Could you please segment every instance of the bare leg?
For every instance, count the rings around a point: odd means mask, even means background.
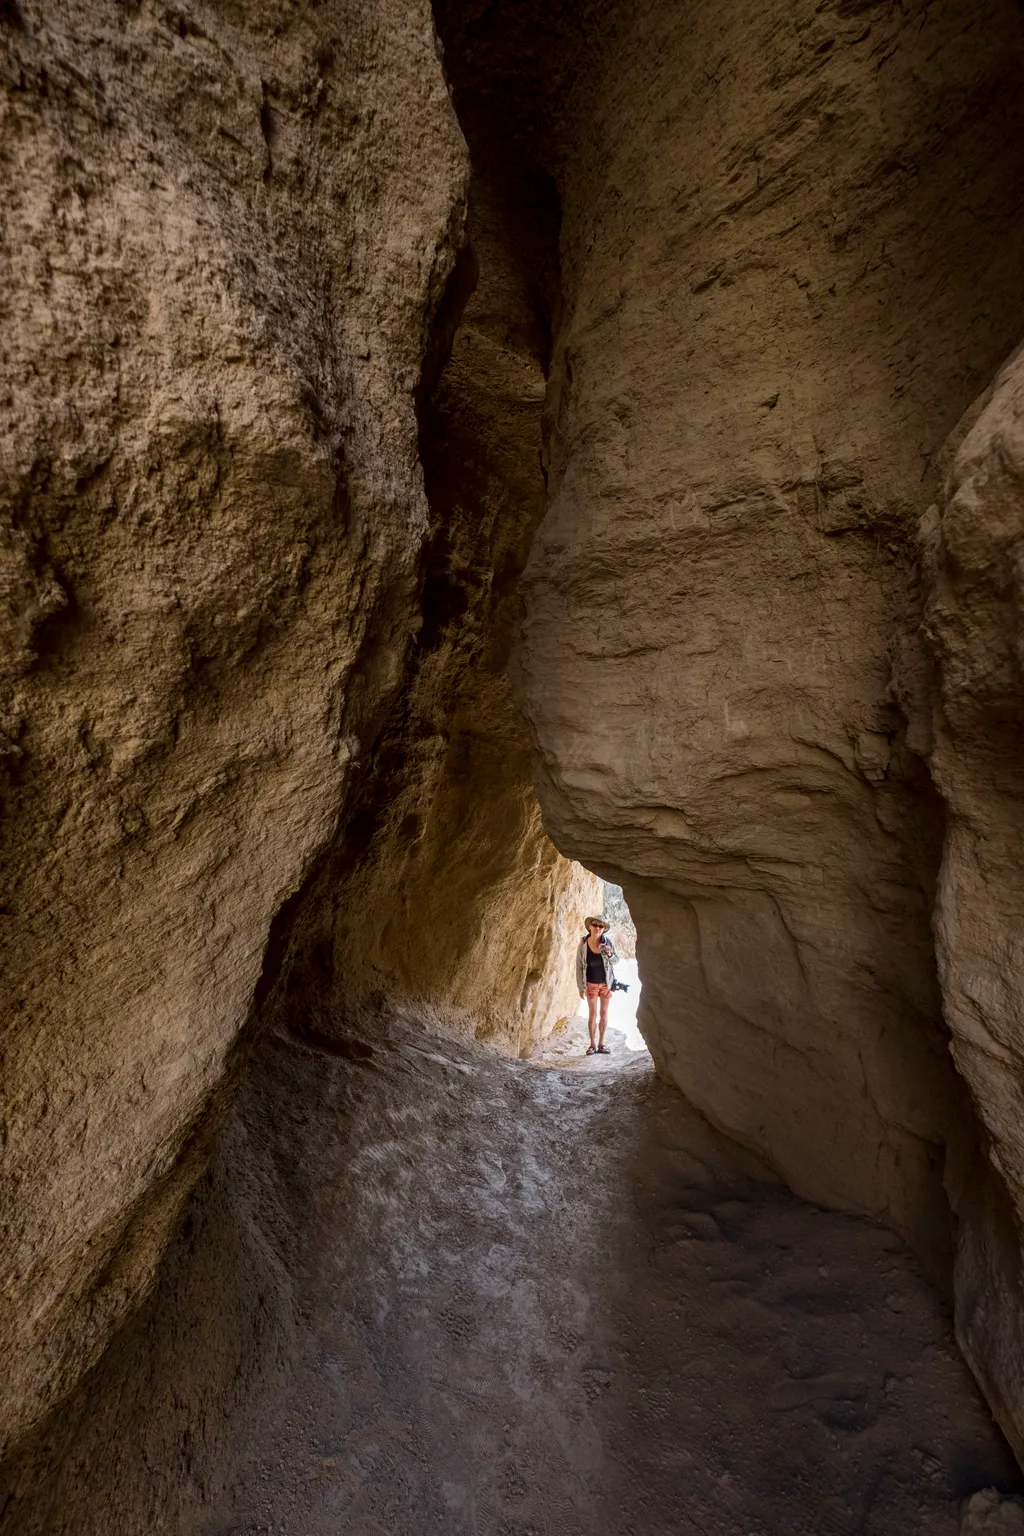
[[[607,994],[600,999],[600,1025],[599,1046],[603,1048],[608,1019],[608,1014],[610,998]],[[591,1025],[591,1035],[593,1039],[593,1025]]]
[[[588,1008],[588,1025],[590,1041],[591,1046],[596,1047],[597,1043],[597,1019],[598,999],[592,996],[587,998]]]

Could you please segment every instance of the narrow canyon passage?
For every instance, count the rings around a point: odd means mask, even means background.
[[[955,1533],[963,1497],[988,1484],[1014,1488],[1014,1464],[954,1346],[948,1320],[900,1241],[875,1225],[805,1205],[690,1110],[619,1037],[608,1068],[576,1059],[574,1072],[503,1060],[489,1049],[433,1033],[412,1017],[354,1025],[323,1017],[264,1041],[177,1254],[153,1302],[113,1347],[65,1420],[70,1439],[55,1476],[26,1478],[34,1499],[9,1510],[10,1530],[95,1536],[144,1530],[190,1536],[421,1536],[693,1532],[729,1536]]]
[[[0,0],[0,935],[0,1536],[955,1536],[1024,1532],[1024,628],[1024,30],[1017,0],[436,0]],[[599,915],[643,973],[642,1050],[586,1060],[579,1016],[586,914]],[[961,1509],[991,1488],[993,1521]]]

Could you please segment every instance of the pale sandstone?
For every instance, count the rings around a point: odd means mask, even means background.
[[[423,0],[327,5],[299,14],[268,3],[155,8],[71,0],[58,6],[22,0],[2,8],[2,56],[2,438],[5,831],[3,1188],[0,1197],[0,1428],[11,1437],[69,1387],[146,1289],[178,1208],[202,1167],[208,1133],[260,980],[271,923],[334,833],[354,769],[399,680],[415,618],[420,546],[428,528],[413,401],[430,328],[461,237],[467,165]]]
[[[603,882],[603,911],[611,925],[616,951],[624,959],[635,959],[636,945],[636,928],[624,898],[621,888],[609,882]]]
[[[349,1006],[366,998],[414,1003],[449,1028],[488,1041],[503,1051],[524,1056],[578,1005],[573,959],[584,916],[601,905],[599,880],[557,853],[543,828],[533,786],[529,736],[511,700],[505,668],[518,615],[517,582],[546,501],[540,449],[548,334],[543,311],[553,304],[555,236],[549,209],[530,190],[476,168],[467,223],[478,281],[454,336],[451,355],[424,415],[421,441],[431,529],[422,598],[423,620],[407,682],[380,739],[361,796],[332,856],[297,912],[290,992],[297,1000],[319,986]]]

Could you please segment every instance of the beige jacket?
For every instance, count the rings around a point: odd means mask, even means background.
[[[585,992],[586,980],[586,968],[587,964],[586,955],[588,940],[586,935],[578,946],[576,960],[576,974],[577,988],[580,993]],[[613,960],[619,959],[612,942],[606,931],[602,941],[611,948],[611,956],[603,955],[605,974],[605,983],[610,989],[615,979],[613,965]]]

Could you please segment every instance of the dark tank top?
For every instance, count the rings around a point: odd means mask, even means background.
[[[605,984],[606,979],[604,959],[601,953],[596,954],[590,949],[589,942],[586,947],[586,979],[588,983]]]

